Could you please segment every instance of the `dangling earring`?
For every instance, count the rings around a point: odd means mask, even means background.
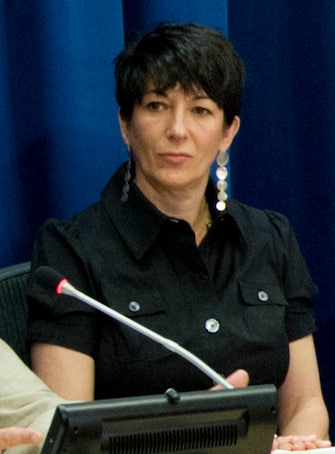
[[[128,201],[129,185],[129,184],[131,177],[131,170],[132,162],[130,149],[129,145],[127,145],[128,151],[128,159],[126,167],[126,169],[124,177],[124,184],[122,190],[121,201],[124,203]]]
[[[227,151],[224,152],[220,151],[217,155],[216,161],[218,166],[216,171],[216,175],[218,179],[217,184],[217,188],[218,190],[216,208],[219,211],[224,211],[226,208],[226,201],[228,197],[227,193],[227,189],[228,185],[226,179],[228,175],[228,170],[226,166],[229,160],[229,157]]]

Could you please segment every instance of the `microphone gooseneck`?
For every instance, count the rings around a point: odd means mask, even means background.
[[[179,355],[188,361],[204,373],[216,383],[228,389],[234,388],[223,376],[219,374],[199,358],[195,355],[172,340],[167,338],[136,322],[113,309],[101,303],[78,290],[72,285],[61,274],[49,267],[42,266],[36,269],[35,275],[38,282],[46,287],[56,289],[57,293],[74,297],[109,316],[162,345],[169,350]]]

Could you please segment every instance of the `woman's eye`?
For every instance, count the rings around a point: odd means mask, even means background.
[[[152,101],[147,104],[148,109],[155,112],[155,111],[159,111],[163,109],[162,103],[156,101]]]
[[[210,113],[209,109],[208,109],[204,107],[198,106],[194,108],[194,112],[198,115],[201,116],[205,116],[210,114]]]

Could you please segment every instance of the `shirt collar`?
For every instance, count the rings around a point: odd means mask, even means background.
[[[102,194],[102,200],[109,216],[112,220],[119,233],[130,249],[137,260],[141,258],[154,242],[163,225],[168,218],[153,205],[146,198],[134,183],[130,182],[128,197],[126,202],[121,201],[122,188],[124,184],[125,165],[123,164],[113,176],[105,188]]]
[[[227,221],[229,221],[232,228],[238,230],[244,239],[246,238],[246,233],[247,233],[245,206],[233,199],[228,198],[226,210],[222,212],[216,209],[217,197],[217,190],[215,185],[212,180],[210,180],[207,187],[206,192],[206,196],[209,206],[213,222],[215,225],[223,224]]]
[[[121,202],[122,187],[124,183],[125,165],[123,164],[113,176],[104,189],[102,195],[102,200],[108,214],[119,233],[130,249],[137,260],[141,259],[155,241],[164,224],[170,220],[169,217],[159,211],[143,194],[135,184],[131,181],[127,202]],[[243,235],[243,215],[238,202],[229,199],[227,203],[227,209],[223,212],[217,211],[215,207],[216,199],[216,188],[212,181],[209,181],[206,192],[206,195],[213,219],[215,225],[221,224],[227,216],[231,217],[235,222],[234,223]]]

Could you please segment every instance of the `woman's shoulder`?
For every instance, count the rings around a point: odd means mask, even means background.
[[[282,213],[275,210],[269,209],[263,209],[252,206],[238,201],[230,198],[229,205],[229,213],[234,217],[238,217],[241,221],[252,222],[257,224],[268,223],[273,223],[277,224],[288,225],[289,221],[287,217]]]
[[[270,235],[276,234],[282,236],[286,236],[292,234],[292,228],[289,220],[286,215],[275,210],[269,209],[263,209],[248,205],[232,199],[230,199],[228,206],[228,213],[235,219],[241,230],[246,234],[259,235],[272,234]]]
[[[67,217],[49,217],[41,224],[40,229],[45,230],[53,230],[53,229],[66,231],[78,229],[80,227],[89,227],[91,223],[90,220],[95,220],[95,224],[102,215],[102,205],[101,200]]]

